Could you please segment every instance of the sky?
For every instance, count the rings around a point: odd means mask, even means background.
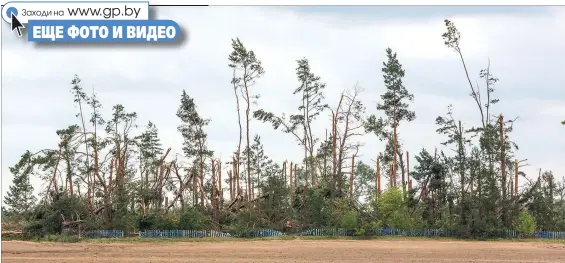
[[[123,104],[126,110],[138,112],[140,129],[150,121],[157,125],[164,148],[171,147],[173,154],[181,154],[182,139],[176,128],[181,123],[175,115],[183,88],[194,99],[202,116],[212,119],[208,128],[209,146],[225,162],[237,147],[238,131],[234,94],[230,82],[232,75],[228,62],[232,38],[239,37],[246,47],[255,51],[266,72],[253,89],[253,93],[262,95],[253,109],[261,108],[278,114],[297,110],[299,99],[291,94],[298,85],[295,74],[296,60],[304,57],[308,59],[314,73],[326,83],[326,103],[335,108],[341,93],[357,84],[363,88],[362,101],[367,109],[366,114],[378,114],[376,104],[385,90],[381,70],[388,46],[395,51],[406,72],[405,85],[416,99],[410,106],[417,114],[416,121],[400,124],[399,137],[412,157],[424,148],[433,151],[445,138],[436,133],[435,118],[446,113],[448,105],[453,104],[455,119],[461,119],[465,128],[478,125],[480,118],[457,54],[443,45],[444,19],[451,19],[462,33],[461,47],[473,82],[479,81],[478,74],[490,62],[492,73],[500,79],[495,94],[502,101],[493,108],[494,113],[503,113],[506,119],[517,119],[511,137],[520,147],[516,158],[527,159],[528,166],[523,168],[530,178],[536,177],[538,169],[551,170],[559,179],[565,175],[562,162],[565,158],[565,128],[560,123],[565,117],[565,59],[565,7],[322,7],[310,6],[306,7],[157,7],[154,18],[175,20],[184,30],[185,41],[176,45],[104,45],[73,45],[59,44],[33,45],[15,37],[5,22],[2,27],[2,197],[6,193],[12,178],[8,168],[14,165],[26,150],[34,152],[46,148],[55,149],[59,143],[55,130],[79,123],[70,89],[72,76],[78,73],[87,92],[96,91],[106,117],[114,104]],[[252,120],[251,133],[261,135],[267,155],[278,161],[299,161],[303,152],[291,136],[272,130],[271,125]],[[384,145],[374,135],[368,134],[360,139],[364,144],[358,159],[371,164]],[[324,137],[331,120],[328,113],[320,116],[314,128],[316,136]],[[37,190],[43,188],[37,180],[32,179]]]

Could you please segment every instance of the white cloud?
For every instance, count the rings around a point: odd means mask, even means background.
[[[262,95],[258,106],[279,113],[291,111],[297,107],[297,100],[291,95],[297,84],[294,72],[295,60],[305,56],[310,60],[313,69],[328,85],[326,93],[329,105],[335,105],[341,91],[358,83],[365,88],[363,99],[369,113],[375,113],[375,104],[383,90],[381,68],[387,46],[397,52],[406,70],[406,85],[415,95],[414,107],[419,119],[400,128],[403,141],[413,157],[423,147],[431,148],[439,144],[441,137],[435,133],[434,118],[446,112],[447,105],[453,104],[456,117],[462,119],[466,126],[476,125],[479,118],[467,84],[457,55],[443,45],[441,37],[444,27],[442,18],[386,19],[324,14],[297,13],[289,10],[245,7],[175,8],[159,7],[159,18],[175,20],[189,32],[188,41],[180,47],[98,47],[94,46],[38,47],[13,39],[5,23],[3,30],[3,125],[2,188],[4,195],[13,176],[5,173],[24,151],[57,146],[55,130],[76,122],[69,83],[74,73],[81,75],[86,90],[96,88],[107,115],[113,104],[122,103],[127,110],[138,112],[140,127],[151,120],[158,126],[164,145],[173,147],[173,153],[181,153],[181,138],[176,129],[178,121],[175,115],[181,91],[185,89],[194,98],[202,114],[212,119],[209,129],[210,147],[226,160],[236,146],[238,135],[234,96],[230,83],[231,73],[227,65],[231,38],[239,37],[247,47],[255,50],[265,67],[266,73],[254,89]],[[501,79],[497,93],[503,100],[495,110],[509,116],[522,116],[513,137],[522,147],[520,159],[528,158],[531,164],[553,170],[559,176],[565,173],[557,160],[563,160],[563,131],[559,124],[563,108],[565,78],[562,73],[565,37],[565,9],[557,6],[546,13],[459,16],[451,17],[463,34],[462,44],[473,80],[490,56],[495,74]],[[268,155],[280,160],[299,160],[300,153],[291,136],[272,130],[269,125],[253,121],[252,131],[261,135]],[[384,145],[367,134],[362,159],[369,162]],[[324,115],[316,125],[317,134],[322,138],[329,123]],[[543,92],[553,94],[550,102]],[[532,133],[544,133],[533,138]]]

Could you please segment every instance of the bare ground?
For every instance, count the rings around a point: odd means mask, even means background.
[[[115,243],[43,243],[16,241],[2,241],[2,262],[26,263],[35,262],[55,263],[72,262],[99,262],[103,263],[116,262],[223,262],[231,263],[248,262],[266,263],[285,262],[349,262],[353,263],[372,262],[392,262],[396,263],[413,262],[510,262],[514,263],[525,262],[565,262],[565,244],[538,242],[479,242],[423,240],[370,240],[366,241],[352,240],[273,240],[269,241],[229,242],[161,242],[151,243],[147,242]]]

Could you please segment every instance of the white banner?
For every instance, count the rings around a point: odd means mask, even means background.
[[[5,4],[2,8],[2,19],[10,24],[12,14],[22,23],[26,23],[30,20],[149,20],[149,2],[145,1],[85,1],[58,1],[54,2],[44,1],[12,1]]]

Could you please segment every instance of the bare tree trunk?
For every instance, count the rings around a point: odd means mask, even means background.
[[[381,182],[380,165],[380,157],[381,156],[377,155],[377,160],[376,177],[376,192],[377,196],[380,196],[381,192]]]
[[[303,122],[304,133],[303,137],[304,157],[305,178],[307,178],[309,174],[309,170],[308,167],[309,163],[308,156],[308,144],[309,146],[308,139],[307,127],[308,125],[308,109],[307,100],[305,96],[304,95],[302,99],[303,117],[304,117]]]
[[[237,187],[236,191],[236,195],[240,192],[239,164],[241,152],[241,148],[243,133],[241,118],[240,108],[239,97],[237,93],[238,88],[236,83],[235,81],[233,82],[234,88],[234,95],[235,93],[237,111],[239,130],[239,139],[237,148],[236,159],[235,165],[237,165],[236,170],[235,168],[233,172],[235,177]],[[234,80],[235,78],[235,70],[234,68],[233,75]]]
[[[66,168],[67,172],[66,181],[67,186],[66,187],[68,190],[67,194],[71,196],[73,196],[73,186],[72,175],[70,159],[67,156],[66,159]]]
[[[211,163],[212,167],[211,166],[212,172],[212,181],[211,198],[211,202],[213,218],[216,223],[219,223],[218,216],[217,198],[216,179],[216,166],[215,161],[212,157]]]
[[[326,180],[327,176],[327,151],[324,150],[324,154],[323,173],[323,180]],[[325,140],[326,144],[328,140],[328,132],[326,128],[326,133]]]
[[[219,159],[218,164],[218,186],[220,201],[223,201],[223,196],[222,179],[222,173],[221,162]]]
[[[59,149],[56,163],[54,167],[54,170],[50,185],[49,185],[50,187],[52,183],[54,187],[55,194],[58,195],[59,192],[58,189],[56,177],[59,163],[61,158],[62,152],[62,148],[63,142],[61,142],[59,146]],[[64,138],[63,141],[65,140]],[[49,187],[48,188],[49,190]]]
[[[355,155],[356,154],[352,155],[351,169],[350,180],[350,188],[349,190],[350,194],[350,198],[353,199],[354,180],[355,172]]]
[[[237,183],[236,195],[241,194],[240,177],[240,160],[239,155],[236,159],[236,174],[235,172],[236,178],[236,185]]]
[[[463,205],[461,205],[461,217],[464,218],[464,213],[465,213],[464,209],[465,201],[465,182],[466,184],[465,177],[464,157],[463,134],[463,130],[462,125],[460,120],[458,123],[459,136],[458,141],[458,145],[459,151],[458,149],[459,161],[459,166],[461,190],[461,196]]]
[[[332,195],[335,195],[335,182],[337,175],[337,115],[336,117],[337,112],[334,114],[332,114],[332,167],[332,180],[331,178],[332,184]]]
[[[404,155],[402,151],[398,151],[398,165],[400,168],[401,176],[401,180],[402,192],[403,196],[405,195],[406,191],[406,183],[405,179],[406,177],[404,161]]]
[[[200,158],[200,169],[199,180],[201,200],[201,206],[204,207],[205,205],[205,200],[204,183],[204,179],[203,181],[204,175],[204,161],[202,155]]]
[[[89,206],[91,206],[92,190],[93,185],[92,184],[93,181],[92,174],[90,170],[89,154],[87,137],[85,123],[83,115],[82,105],[82,101],[80,97],[78,97],[79,112],[81,120],[83,131],[84,140],[85,146],[85,151],[86,157],[85,159],[86,163],[87,173],[88,180],[90,183],[88,191],[88,198]],[[71,176],[70,180],[72,180],[72,175],[69,176]]]
[[[198,203],[198,186],[197,181],[198,176],[196,176],[196,171],[193,170],[192,173],[194,173],[192,177],[193,181],[193,206],[196,206]]]
[[[232,201],[234,197],[233,196],[233,183],[232,172],[228,170],[229,189],[230,202],[231,201]]]
[[[394,175],[394,168],[393,163],[391,163],[389,164],[390,168],[390,179],[389,177],[390,184],[390,188],[394,187],[396,186],[394,180],[395,180]]]
[[[257,192],[256,196],[258,197],[262,196],[260,195],[261,179],[261,169],[260,160],[258,157],[257,164],[257,184],[256,186]],[[255,196],[255,191],[254,194]]]
[[[250,150],[251,152],[250,145],[250,129],[249,125],[250,121],[249,114],[250,116],[250,102],[249,93],[247,85],[245,85],[245,93],[247,106],[246,111],[246,140],[247,148],[246,152],[247,158],[247,184],[248,190],[247,188],[248,196],[248,201],[250,200],[252,192],[251,191],[251,167]]]
[[[408,187],[408,191],[410,191],[412,187],[411,183],[410,174],[410,167],[409,163],[410,163],[409,153],[407,150],[406,155],[406,167],[407,175],[407,179],[409,183]],[[404,177],[403,180],[404,182]]]
[[[518,196],[518,167],[519,169],[518,164],[518,160],[515,160],[515,172],[514,189],[514,195],[517,196]]]
[[[283,163],[282,168],[282,178],[286,185],[287,177],[287,173],[286,169],[287,165],[286,166],[287,162],[286,159]]]
[[[290,166],[290,172],[289,176],[290,180],[289,182],[290,202],[291,208],[293,205],[293,164],[291,161]]]
[[[397,159],[397,129],[396,110],[396,104],[395,102],[394,109],[394,115],[393,128],[394,132],[393,139],[394,148],[393,165],[392,172],[393,182],[393,186],[396,186],[396,179]]]
[[[298,189],[298,179],[297,168],[297,164],[294,164],[294,178],[295,188]]]
[[[502,218],[501,218],[504,225],[508,224],[507,223],[506,213],[507,185],[506,171],[505,152],[505,148],[504,125],[504,119],[502,113],[499,118],[500,132],[500,141],[501,145],[500,156],[501,165],[502,193],[502,206],[501,208]]]

